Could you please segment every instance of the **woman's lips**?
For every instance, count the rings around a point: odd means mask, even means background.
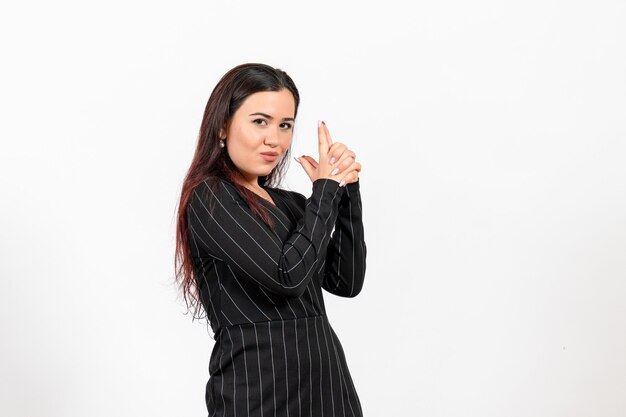
[[[276,160],[278,157],[278,155],[268,154],[264,154],[262,153],[261,155],[264,160],[268,162],[272,162]]]

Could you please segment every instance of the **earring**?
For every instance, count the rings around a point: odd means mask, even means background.
[[[224,139],[220,139],[219,146],[220,148],[224,148],[225,146],[225,144]]]

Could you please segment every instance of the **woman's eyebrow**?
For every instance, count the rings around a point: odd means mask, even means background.
[[[271,120],[274,119],[273,117],[264,113],[258,112],[248,115],[250,116],[259,115],[267,118]],[[295,121],[295,119],[293,118],[284,118],[281,120],[286,121]]]

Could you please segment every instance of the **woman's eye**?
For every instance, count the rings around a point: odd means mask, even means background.
[[[283,123],[282,122],[281,127],[285,129],[289,129],[293,126],[289,123]]]
[[[261,124],[265,123],[265,120],[264,119],[256,119],[252,122],[257,124]]]

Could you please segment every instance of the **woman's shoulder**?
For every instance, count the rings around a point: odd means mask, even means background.
[[[192,188],[192,194],[196,194],[205,195],[211,190],[215,191],[219,183],[219,178],[215,177],[205,177],[194,185]]]
[[[235,186],[228,181],[220,177],[214,176],[208,176],[199,181],[192,189],[191,195],[193,199],[195,197],[205,201],[217,200],[222,201],[232,199],[237,200],[238,193]]]

